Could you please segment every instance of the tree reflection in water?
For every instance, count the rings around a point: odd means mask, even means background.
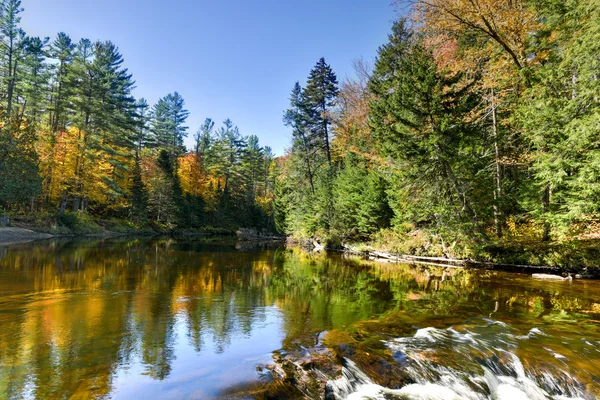
[[[255,365],[269,361],[271,352],[280,349],[295,350],[324,340],[333,347],[344,341],[366,352],[382,352],[381,340],[409,334],[414,326],[443,328],[474,317],[491,317],[505,321],[517,329],[529,330],[534,326],[576,334],[583,332],[600,341],[596,320],[600,312],[600,291],[596,282],[536,282],[525,276],[460,270],[425,269],[408,266],[370,264],[354,258],[309,254],[277,247],[237,251],[233,242],[161,239],[116,239],[91,241],[52,241],[0,249],[0,397],[5,398],[125,398],[133,393],[141,397],[164,398],[180,395],[202,397],[218,396],[225,388],[258,380]],[[581,370],[600,375],[600,371],[584,359],[573,357],[573,361]]]

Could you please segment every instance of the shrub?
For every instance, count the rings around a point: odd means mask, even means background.
[[[70,212],[66,212],[57,216],[57,223],[59,227],[63,227],[69,229],[70,233],[79,234],[89,234],[98,233],[102,231],[101,227],[96,224],[92,218],[87,215],[83,215]]]

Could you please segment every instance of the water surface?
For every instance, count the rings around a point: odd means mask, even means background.
[[[401,265],[377,265],[335,255],[318,255],[280,248],[243,248],[232,242],[164,239],[114,239],[87,241],[54,241],[0,248],[0,398],[13,399],[30,398],[203,399],[231,397],[237,387],[267,384],[256,366],[272,363],[273,351],[307,349],[320,343],[331,347],[343,360],[346,373],[366,375],[350,384],[342,380],[330,384],[337,398],[362,397],[368,393],[375,398],[422,398],[408,392],[408,382],[412,388],[446,390],[463,398],[494,398],[514,387],[524,393],[539,393],[542,398],[594,398],[600,394],[600,285],[594,281],[557,282],[537,281],[528,276],[495,272],[427,269]],[[408,374],[399,380],[373,368],[372,356],[396,365]]]

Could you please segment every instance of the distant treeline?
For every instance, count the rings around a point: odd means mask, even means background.
[[[475,243],[489,243],[494,240],[546,240],[596,233],[600,214],[600,1],[577,1],[415,0],[397,3],[405,17],[395,23],[372,68],[364,62],[356,63],[357,78],[338,84],[335,74],[323,59],[313,68],[305,85],[295,84],[284,120],[294,131],[293,147],[285,159],[277,191],[276,217],[279,228],[299,236],[328,238],[332,240],[403,238],[407,241],[423,232],[438,238],[445,252],[462,237],[473,238]]]
[[[195,147],[189,152],[183,144],[188,132],[186,121],[189,114],[184,105],[184,99],[176,92],[161,99],[151,108],[144,99],[135,99],[131,93],[135,84],[131,75],[123,65],[123,57],[114,43],[83,39],[76,43],[65,33],[60,33],[53,40],[29,36],[20,28],[21,0],[0,1],[0,206],[11,211],[36,211],[89,213],[95,216],[127,219],[137,225],[154,224],[163,229],[210,226],[229,228],[244,226],[273,230],[273,193],[275,165],[271,148],[259,146],[257,136],[243,136],[229,119],[218,130],[208,118],[195,136]]]

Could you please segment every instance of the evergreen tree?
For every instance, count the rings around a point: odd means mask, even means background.
[[[165,223],[170,227],[181,226],[185,226],[188,214],[187,206],[175,168],[173,164],[171,156],[167,150],[163,149],[159,151],[157,162],[164,175],[165,180],[162,188],[155,188],[158,190],[166,189],[164,194],[158,195],[152,199],[157,215],[157,221]]]
[[[3,90],[6,101],[6,118],[9,119],[13,116],[13,110],[16,97],[16,93],[20,72],[21,64],[27,53],[28,40],[26,34],[19,26],[21,19],[20,15],[23,11],[21,4],[21,0],[5,0],[2,4],[0,16],[0,31],[1,35],[0,48],[0,53],[2,58],[3,80]]]
[[[41,192],[42,186],[42,182],[38,168],[39,159],[35,149],[35,143],[36,135],[34,125],[19,120],[11,125],[7,131],[12,136],[8,138],[4,135],[0,136],[0,159],[2,162],[0,165],[0,203],[5,208],[10,208],[11,205],[33,204],[33,198]]]
[[[486,184],[493,179],[482,179],[490,161],[480,156],[488,146],[481,134],[484,130],[478,121],[469,120],[466,116],[472,114],[480,101],[477,93],[470,90],[474,81],[460,73],[449,74],[439,69],[431,51],[424,43],[424,39],[407,28],[404,20],[394,24],[388,43],[380,48],[370,87],[375,97],[371,104],[372,127],[383,152],[393,164],[399,178],[396,182],[397,193],[404,199],[409,198],[414,206],[407,209],[404,204],[404,217],[413,222],[429,221],[441,228],[447,228],[469,221],[464,228],[468,231],[476,230],[485,237],[481,217],[489,214],[486,204],[492,203],[491,199],[484,200]],[[455,216],[462,217],[455,221]]]
[[[151,123],[152,131],[157,146],[166,149],[169,153],[173,160],[185,151],[185,147],[183,141],[187,135],[188,127],[184,125],[190,113],[184,107],[184,100],[177,91],[160,99],[153,109],[153,118]]]
[[[303,170],[310,187],[312,193],[314,194],[315,190],[314,178],[316,167],[319,163],[318,158],[318,137],[309,128],[308,118],[309,119],[307,108],[304,101],[302,88],[297,81],[292,90],[290,98],[290,108],[284,113],[284,124],[292,129],[292,138],[293,136],[292,151],[295,156],[299,157],[303,163]]]
[[[140,151],[149,144],[149,140],[148,136],[149,130],[149,106],[145,98],[141,98],[136,101],[135,106],[136,110],[137,134],[136,142],[135,146],[137,155]]]
[[[97,42],[93,44],[88,39],[81,39],[75,54],[69,78],[73,87],[73,94],[76,98],[72,102],[76,111],[73,123],[77,128],[79,145],[75,167],[74,179],[67,193],[74,197],[73,211],[86,210],[91,187],[98,183],[93,177],[94,164],[103,159],[110,165],[109,173],[101,175],[101,183],[105,190],[104,194],[106,203],[114,204],[126,195],[124,185],[127,179],[131,153],[136,135],[136,119],[135,100],[131,94],[134,84],[131,74],[123,66],[123,58],[118,49],[112,42]]]
[[[37,37],[27,39],[26,55],[23,62],[22,83],[22,87],[18,89],[17,93],[23,100],[23,112],[28,116],[29,120],[35,124],[39,123],[42,116],[47,106],[49,74],[49,68],[46,62],[47,52],[46,47],[49,41],[48,38],[41,39]]]
[[[71,88],[68,85],[68,80],[69,68],[73,59],[73,53],[76,47],[69,36],[61,31],[53,42],[50,47],[49,53],[51,58],[57,62],[52,71],[53,76],[52,81],[51,104],[48,110],[50,114],[49,117],[49,123],[51,127],[53,147],[55,145],[56,133],[60,131],[64,131],[68,120],[68,101]]]
[[[135,157],[134,165],[131,171],[132,186],[131,189],[131,198],[130,219],[135,223],[139,225],[143,224],[147,221],[148,201],[148,196],[146,188],[142,180],[141,170],[139,156]]]
[[[212,132],[214,128],[214,122],[211,118],[207,118],[198,131],[194,136],[195,141],[195,145],[194,149],[197,154],[204,159],[208,156],[208,153],[212,145]]]
[[[48,52],[50,58],[56,61],[56,64],[50,63],[50,94],[49,103],[47,109],[48,116],[47,116],[49,136],[45,138],[48,149],[48,155],[46,164],[44,169],[44,186],[45,202],[48,203],[51,195],[50,191],[53,186],[54,173],[55,169],[56,149],[58,138],[58,134],[60,131],[64,132],[70,116],[70,108],[68,104],[70,94],[69,77],[69,68],[72,62],[75,46],[69,36],[61,32],[52,43]]]
[[[532,186],[537,190],[528,197],[523,196],[522,201],[530,212],[531,217],[544,223],[543,240],[550,240],[550,228],[562,235],[600,215],[600,149],[598,141],[600,117],[598,67],[598,55],[600,51],[600,3],[588,2],[540,3],[538,12],[542,26],[530,48],[531,53],[543,60],[543,64],[530,75],[530,88],[525,92],[518,115],[524,134],[533,149],[531,170],[535,178]]]
[[[324,149],[327,159],[328,164],[331,166],[332,161],[331,156],[330,142],[331,128],[331,118],[332,110],[339,92],[337,78],[330,66],[326,63],[324,58],[321,58],[310,72],[308,80],[302,96],[303,102],[307,115],[307,122],[310,130],[319,137]]]
[[[258,187],[260,180],[264,155],[264,149],[260,147],[258,137],[254,135],[250,135],[247,139],[247,144],[242,154],[241,166],[240,166],[242,178],[245,186],[244,191],[247,193],[250,203],[253,203],[257,194]]]
[[[214,175],[223,179],[223,191],[225,196],[230,196],[232,189],[236,190],[240,183],[240,164],[241,156],[246,145],[245,138],[242,137],[237,126],[235,126],[231,120],[227,119],[223,122],[224,126],[219,129],[213,148],[216,163],[212,169]]]
[[[389,227],[394,213],[389,206],[387,192],[389,186],[386,180],[375,171],[369,170],[367,161],[352,153],[348,153],[345,158],[343,167],[336,177],[333,191],[336,214],[334,226],[338,234],[343,238],[353,238],[360,237],[365,238],[381,229]]]
[[[295,84],[290,97],[290,108],[284,113],[284,123],[292,128],[293,140],[292,152],[290,159],[294,166],[294,173],[289,175],[294,180],[297,193],[288,200],[296,203],[288,211],[287,216],[295,221],[286,223],[291,229],[303,232],[308,235],[313,235],[318,231],[327,236],[331,233],[330,228],[334,212],[333,207],[333,195],[332,191],[335,174],[332,163],[330,140],[332,120],[332,113],[339,90],[337,84],[337,78],[329,66],[322,57],[311,71],[305,89],[302,89],[299,83]],[[304,213],[317,217],[316,219],[308,217]]]

